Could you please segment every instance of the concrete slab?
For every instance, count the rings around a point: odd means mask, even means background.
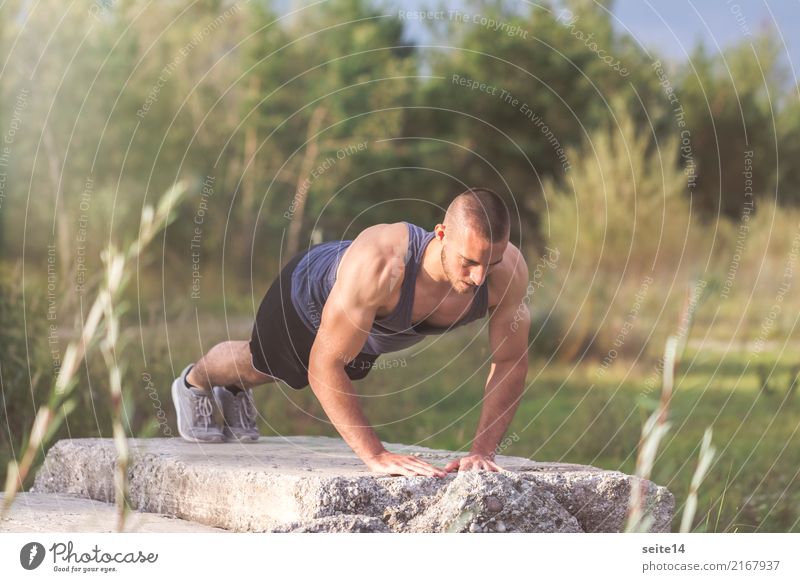
[[[73,533],[116,532],[117,515],[115,506],[105,502],[56,494],[34,493],[19,493],[12,505],[8,515],[0,520],[0,533],[39,533],[66,532]],[[201,533],[226,532],[224,530],[172,517],[150,513],[130,512],[126,519],[124,532],[129,533]],[[0,493],[0,504],[4,496]]]
[[[480,471],[449,475],[446,479],[384,476],[371,473],[340,438],[300,437],[263,437],[253,444],[196,444],[177,439],[129,439],[132,457],[129,473],[132,504],[141,511],[170,515],[233,531],[268,531],[539,532],[620,531],[623,527],[633,476],[582,465],[537,462],[517,457],[498,456],[496,462],[506,471],[498,473]],[[111,439],[75,439],[59,441],[50,449],[35,482],[35,491],[59,493],[108,502],[113,502],[115,450]],[[675,500],[667,489],[646,481],[646,506],[654,519],[652,531],[669,531]],[[453,452],[384,442],[389,451],[415,455],[439,466],[462,455]]]

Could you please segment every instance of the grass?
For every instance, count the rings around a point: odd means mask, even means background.
[[[707,426],[712,428],[716,455],[699,490],[692,531],[800,532],[800,396],[788,392],[788,377],[800,361],[797,351],[763,352],[757,362],[771,369],[772,392],[760,391],[760,378],[746,351],[717,352],[689,346],[678,367],[669,414],[670,430],[660,444],[651,479],[671,489],[677,500],[672,529],[677,532]],[[600,378],[595,373],[599,362],[587,360],[573,365],[555,364],[534,357],[528,374],[528,389],[508,433],[517,437],[502,453],[546,461],[581,463],[632,474],[635,470],[636,449],[644,422],[656,406],[659,390],[644,394],[643,386],[655,366],[655,359],[635,363],[618,361]],[[482,392],[488,369],[488,343],[476,324],[393,356],[405,360],[406,366],[376,368],[358,385],[367,415],[384,441],[467,451],[478,420]],[[128,432],[137,436],[164,436],[154,421],[157,411],[142,375],[147,373],[173,428],[174,418],[168,388],[176,372],[217,341],[227,339],[224,322],[203,320],[199,329],[194,321],[170,326],[168,340],[163,326],[146,332],[145,353],[136,339],[120,357],[128,363],[123,384]],[[310,389],[295,391],[280,383],[255,390],[262,435],[337,435]],[[78,384],[86,389],[76,391],[76,408],[88,413],[70,416],[56,437],[111,436],[105,369],[98,362]],[[231,337],[247,337],[247,324],[231,330]],[[702,337],[702,331],[694,330],[693,337]]]
[[[690,531],[745,531],[800,532],[800,400],[783,390],[766,395],[759,392],[756,372],[746,367],[747,353],[698,352],[689,348],[678,370],[669,414],[670,430],[662,441],[653,467],[652,480],[671,489],[677,500],[673,530],[677,532],[707,426],[712,428],[716,454],[697,495],[697,511]],[[587,464],[631,474],[635,472],[636,450],[643,422],[655,408],[658,391],[643,396],[642,383],[652,370],[646,365],[617,366],[599,382],[594,379],[595,361],[565,367],[534,359],[528,377],[528,389],[508,433],[520,437],[503,452],[539,460]],[[357,386],[364,397],[366,414],[383,440],[466,451],[478,421],[480,399],[488,367],[478,365],[486,355],[485,342],[477,340],[458,361],[471,363],[469,367],[448,361],[470,335],[461,334],[426,352],[404,368],[375,370]],[[267,422],[262,428],[263,434],[337,434],[325,419],[310,390],[296,392],[279,385],[258,389],[257,402]],[[770,353],[761,355],[776,364],[775,378],[785,375],[799,360]],[[719,364],[724,374],[708,373]]]
[[[102,254],[105,275],[78,335],[67,346],[45,404],[39,405],[29,432],[25,436],[19,454],[3,455],[8,458],[5,474],[5,487],[0,517],[4,517],[11,506],[17,493],[29,483],[38,457],[49,445],[63,421],[67,421],[77,405],[72,393],[79,384],[77,376],[83,363],[98,342],[108,375],[109,406],[111,427],[117,454],[115,477],[115,496],[118,513],[117,530],[123,532],[128,508],[128,426],[123,426],[122,415],[123,399],[122,372],[116,355],[123,345],[119,340],[119,324],[121,312],[118,305],[119,296],[131,275],[125,266],[139,259],[144,249],[170,221],[170,212],[187,190],[183,183],[177,183],[160,199],[157,207],[145,206],[142,211],[139,236],[121,253],[111,243]],[[81,418],[83,411],[79,409],[74,417]],[[3,345],[10,343],[4,338]],[[10,435],[11,440],[19,435]]]

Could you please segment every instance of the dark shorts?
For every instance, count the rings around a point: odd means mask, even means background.
[[[297,313],[291,298],[291,280],[293,270],[308,250],[293,258],[281,271],[263,298],[256,317],[250,342],[253,366],[259,371],[283,381],[296,390],[309,386],[308,373],[309,356],[316,334],[308,329]],[[367,376],[377,358],[375,355],[360,353],[354,360],[343,367],[350,380],[359,380]]]

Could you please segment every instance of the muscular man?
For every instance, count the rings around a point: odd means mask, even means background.
[[[375,225],[366,229],[352,241],[335,241],[317,245],[295,257],[285,266],[261,302],[250,341],[228,341],[215,346],[195,364],[189,365],[171,386],[181,436],[187,440],[206,442],[258,440],[251,387],[280,380],[297,390],[310,385],[331,421],[353,451],[375,472],[405,475],[444,476],[448,471],[476,469],[501,470],[493,461],[495,448],[509,426],[523,392],[528,363],[528,334],[530,318],[524,298],[529,272],[520,251],[509,242],[509,214],[501,198],[489,189],[471,189],[457,196],[448,207],[443,221],[430,232],[407,222]],[[468,455],[440,469],[415,457],[388,452],[364,416],[352,381],[364,378],[379,355],[409,347],[430,335],[442,333],[488,315],[492,358],[479,424]],[[213,423],[211,399],[213,395],[225,418],[222,431]]]

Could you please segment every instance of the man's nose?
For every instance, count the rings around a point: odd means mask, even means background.
[[[470,278],[475,285],[478,286],[482,283],[485,276],[486,270],[481,267],[477,267],[472,270]]]

